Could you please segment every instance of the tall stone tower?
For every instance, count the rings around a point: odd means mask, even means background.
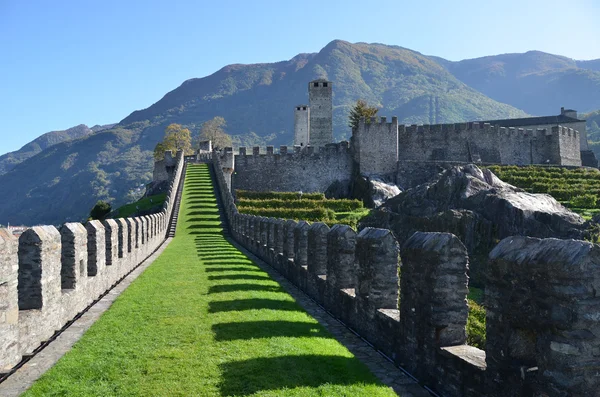
[[[310,125],[310,145],[316,147],[320,147],[333,142],[332,111],[332,82],[322,79],[317,79],[309,83],[309,87]]]
[[[310,108],[306,105],[299,105],[295,107],[294,116],[294,145],[298,145],[304,147],[309,144],[310,134]]]

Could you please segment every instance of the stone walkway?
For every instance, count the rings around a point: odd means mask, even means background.
[[[263,270],[268,273],[271,278],[279,283],[284,289],[289,294],[314,318],[322,325],[341,343],[353,354],[366,365],[381,382],[391,387],[400,397],[429,397],[433,395],[421,386],[412,378],[385,358],[370,345],[339,322],[305,294],[274,269],[229,237],[229,242],[246,255]]]

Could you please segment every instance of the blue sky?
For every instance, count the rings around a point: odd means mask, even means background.
[[[580,59],[600,59],[600,2],[593,0],[552,1],[546,0],[462,1],[359,1],[355,0],[333,1],[230,1],[151,1],[84,1],[0,0],[0,154],[16,149],[45,132],[64,129],[80,124],[94,125],[118,122],[133,111],[147,107],[189,78],[206,76],[231,63],[273,62],[288,59],[301,52],[317,52],[334,38],[355,42],[377,42],[406,47],[423,53],[455,60],[509,52],[523,52],[534,49]]]

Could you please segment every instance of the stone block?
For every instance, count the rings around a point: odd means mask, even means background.
[[[96,274],[104,269],[106,262],[106,253],[105,230],[100,221],[96,220],[86,222],[85,227],[88,233],[87,243],[88,259],[88,267],[87,272],[88,276],[96,276]]]
[[[309,223],[305,221],[298,221],[293,231],[294,237],[294,254],[295,266],[300,267],[307,266],[307,257],[308,235],[308,231],[310,227]]]
[[[308,231],[307,242],[307,265],[309,274],[320,275],[326,274],[327,270],[327,236],[330,230],[330,228],[325,224],[321,222],[316,222],[311,225]]]
[[[21,357],[19,349],[19,330],[18,325],[19,317],[18,294],[17,286],[18,284],[18,242],[11,232],[6,229],[0,229],[0,341],[0,372],[7,371],[19,362]]]
[[[87,263],[88,259],[87,246],[87,229],[80,223],[66,223],[60,228],[61,240],[61,260],[62,264],[61,271],[61,289],[76,289],[80,279],[87,277]]]
[[[327,285],[334,291],[342,289],[352,289],[356,287],[356,265],[355,261],[356,233],[353,229],[346,225],[341,225],[337,224],[332,227],[327,236]]]

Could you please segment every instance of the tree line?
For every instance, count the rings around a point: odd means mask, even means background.
[[[164,151],[171,151],[175,152],[182,150],[186,156],[194,153],[193,147],[198,146],[199,142],[210,140],[214,148],[221,149],[232,145],[232,139],[230,135],[225,132],[226,122],[223,117],[218,116],[203,123],[197,136],[193,137],[191,131],[180,124],[171,124],[166,127],[164,139],[155,146],[154,153],[155,160],[160,160],[164,158]]]

